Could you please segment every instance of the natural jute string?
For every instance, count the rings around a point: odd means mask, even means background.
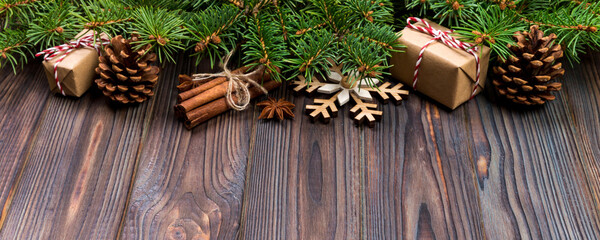
[[[250,76],[261,73],[259,72],[265,69],[260,67],[249,73],[243,74],[245,73],[236,74],[231,72],[227,67],[230,59],[234,52],[235,51],[230,51],[224,59],[223,68],[223,72],[215,73],[193,74],[193,81],[201,81],[218,77],[226,77],[228,81],[228,86],[226,96],[227,104],[233,109],[240,111],[245,110],[249,104],[251,97],[249,90],[248,85],[252,85],[266,94],[269,92],[266,89],[253,79]],[[235,92],[236,102],[233,97]]]

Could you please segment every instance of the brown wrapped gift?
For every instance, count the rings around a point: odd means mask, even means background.
[[[419,71],[417,86],[417,90],[445,106],[453,110],[470,99],[476,82],[476,61],[474,56],[461,49],[450,47],[436,40],[428,46],[423,55]],[[405,52],[393,54],[390,61],[393,66],[390,70],[393,77],[412,87],[416,63],[420,52],[423,46],[433,38],[432,36],[407,27],[402,32],[402,36],[399,41],[406,46]],[[484,46],[482,50],[480,49],[477,53],[480,58],[480,82],[476,94],[480,92],[483,88],[485,83],[489,60],[490,52],[489,48]],[[448,29],[432,22],[425,20],[435,29],[442,31],[448,31]],[[420,22],[412,25],[425,27],[425,25]]]
[[[80,97],[89,89],[95,76],[95,69],[98,65],[98,53],[96,49],[89,47],[82,47],[74,50],[67,55],[57,66],[58,78],[65,95]],[[52,92],[61,93],[56,83],[54,75],[54,65],[64,53],[63,53],[47,61],[44,61],[43,64],[50,88]],[[91,30],[84,30],[77,35],[76,39],[82,38],[86,36],[94,34]],[[109,39],[107,35],[103,33],[99,36]]]

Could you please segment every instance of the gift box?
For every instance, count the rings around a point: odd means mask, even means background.
[[[449,43],[452,39],[448,29],[426,20],[411,18],[418,23],[407,26],[402,32],[402,37],[398,40],[407,47],[403,52],[393,53],[389,63],[393,65],[390,70],[392,76],[402,82],[412,86],[415,79],[415,71],[419,57],[424,46],[427,46],[422,54],[418,69],[418,80],[414,86],[416,90],[445,106],[453,110],[480,92],[484,88],[490,53],[490,48],[478,46],[477,51],[466,43],[460,48],[449,46],[457,43]],[[477,80],[477,60],[479,64],[480,71],[478,87],[476,84]],[[444,34],[451,37],[442,38]],[[478,61],[472,53],[477,55]]]
[[[80,97],[89,89],[95,76],[95,69],[98,65],[98,59],[99,55],[98,51],[93,45],[99,46],[104,42],[97,39],[93,41],[94,32],[89,30],[84,30],[74,38],[79,40],[87,38],[88,41],[82,42],[76,41],[49,49],[41,52],[47,55],[43,64],[50,88],[51,92],[63,93],[70,96]],[[103,33],[99,37],[105,40],[109,37]],[[57,76],[59,84],[55,81]],[[58,62],[55,68],[55,65]]]

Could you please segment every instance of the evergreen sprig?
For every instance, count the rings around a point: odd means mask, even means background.
[[[279,24],[275,19],[272,19],[273,15],[258,15],[250,18],[248,22],[248,30],[244,37],[247,41],[243,44],[244,56],[243,58],[246,65],[252,68],[263,65],[274,79],[278,81],[282,81],[281,70],[284,66],[283,60],[285,59],[288,53],[287,48],[284,42],[284,37]]]
[[[28,58],[32,55],[31,47],[26,38],[26,32],[17,30],[6,29],[0,33],[0,68],[4,67],[8,63],[12,68],[14,73],[16,73],[18,66],[26,63]]]
[[[357,36],[349,34],[341,44],[342,46],[342,53],[341,58],[345,60],[342,70],[343,74],[351,76],[355,75],[359,75],[359,77],[353,78],[350,85],[354,85],[356,81],[366,79],[368,85],[372,87],[376,87],[374,83],[371,79],[376,78],[382,79],[380,73],[381,73],[390,66],[386,66],[388,54],[386,54],[381,46],[374,42],[368,41]],[[371,78],[364,78],[368,76]]]
[[[514,12],[502,10],[500,6],[496,5],[490,5],[485,8],[480,6],[473,10],[467,14],[475,16],[470,19],[466,20],[462,26],[456,27],[459,39],[465,41],[490,46],[490,48],[492,55],[501,57],[502,59],[506,59],[511,53],[508,46],[514,44],[514,39],[513,37],[515,32],[525,30],[525,26],[519,22],[519,16]]]
[[[294,76],[302,73],[309,83],[316,74],[324,77],[328,72],[327,66],[331,64],[328,60],[332,59],[339,63],[343,63],[343,74],[359,75],[358,81],[367,76],[379,79],[389,66],[387,60],[391,52],[403,47],[397,40],[400,36],[391,26],[387,25],[391,20],[391,3],[387,1],[370,1],[350,0],[346,1],[324,0],[312,0],[299,17],[294,19],[294,25],[298,28],[296,32],[297,37],[292,38],[293,46],[293,54],[289,62],[293,64],[292,69],[296,69]],[[369,85],[375,85],[369,81]]]
[[[506,45],[512,43],[513,30],[523,30],[534,24],[538,25],[547,34],[556,33],[558,43],[563,45],[567,59],[572,63],[580,61],[580,55],[588,49],[600,49],[600,35],[598,31],[600,24],[600,2],[588,0],[516,0],[512,1],[496,0],[429,0],[425,1],[417,0],[405,0],[406,6],[395,6],[400,15],[410,15],[424,17],[434,16],[432,20],[439,22],[453,28],[458,29],[462,39],[489,46],[492,50],[492,56],[506,57],[510,53]]]
[[[140,48],[147,44],[151,45],[150,51],[156,52],[159,62],[163,62],[163,59],[171,62],[175,62],[173,55],[178,52],[177,51],[185,49],[183,42],[186,37],[183,27],[184,23],[180,18],[174,16],[174,13],[163,9],[151,7],[140,7],[134,13],[136,17],[132,25],[131,32],[135,32],[139,34],[141,40],[135,43]]]
[[[442,24],[448,22],[448,24],[455,26],[469,17],[465,13],[470,9],[477,7],[478,5],[475,0],[455,0],[451,1],[435,1],[431,6],[432,11],[435,12],[434,18],[439,19],[439,23]]]
[[[292,56],[285,61],[289,64],[288,70],[291,79],[301,74],[310,82],[316,75],[326,76],[331,65],[330,59],[335,59],[337,44],[333,32],[327,29],[316,29],[318,30],[313,30],[311,34],[304,34],[293,40],[292,49],[291,47]]]
[[[557,36],[557,41],[564,47],[567,59],[572,62],[580,62],[579,55],[586,51],[586,47],[595,50],[600,49],[600,36],[598,29],[600,26],[600,16],[595,14],[595,10],[600,9],[600,2],[590,3],[585,2],[581,3],[570,2],[566,4],[556,4],[553,11],[540,11],[522,19],[526,23],[539,25],[546,32],[555,33]]]
[[[126,35],[128,29],[131,29],[131,23],[133,20],[131,8],[127,7],[119,1],[95,1],[91,0],[89,1],[84,1],[81,5],[81,12],[75,12],[74,14],[78,19],[79,26],[77,26],[77,29],[88,29],[93,30],[99,33],[106,33],[111,36],[122,35]]]
[[[225,56],[224,52],[232,51],[236,46],[241,34],[240,29],[240,21],[243,11],[231,4],[227,4],[222,6],[214,5],[209,7],[201,12],[192,14],[189,19],[185,24],[186,28],[190,35],[190,39],[195,48],[198,64],[203,57],[208,56],[212,66]]]
[[[38,46],[38,50],[42,50],[46,48],[46,46],[56,46],[72,40],[79,31],[75,28],[76,22],[76,16],[72,14],[76,9],[76,7],[68,3],[52,1],[46,3],[38,4],[38,11],[35,18],[30,22],[28,31],[27,32],[27,37],[30,44]]]
[[[4,28],[8,28],[10,24],[24,24],[28,22],[35,17],[36,10],[36,6],[43,1],[41,0],[0,0],[0,18],[2,19]]]

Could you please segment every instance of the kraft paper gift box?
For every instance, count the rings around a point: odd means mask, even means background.
[[[57,66],[58,78],[64,93],[69,96],[81,97],[91,86],[94,78],[96,74],[95,69],[98,65],[98,60],[99,54],[95,48],[87,47],[81,47],[70,52]],[[56,62],[64,53],[63,53],[47,61],[43,61],[43,64],[51,92],[61,93],[56,83],[54,75],[54,65]],[[74,38],[77,39],[94,34],[91,30],[84,30]],[[109,38],[106,34],[103,33],[99,35],[104,38]]]
[[[470,99],[476,82],[476,61],[474,56],[463,50],[448,46],[439,41],[435,41],[428,46],[425,50],[419,70],[418,80],[416,90],[445,106],[453,110]],[[393,53],[390,62],[393,66],[390,70],[391,76],[412,87],[416,63],[420,52],[423,46],[433,38],[433,36],[407,27],[402,32],[400,42],[406,46],[403,53]],[[480,57],[480,82],[476,94],[480,93],[485,85],[490,53],[490,49],[485,46],[478,46],[480,50],[476,52]],[[426,20],[433,28],[442,31],[448,31],[448,29],[430,21]],[[412,25],[426,27],[421,22]]]

